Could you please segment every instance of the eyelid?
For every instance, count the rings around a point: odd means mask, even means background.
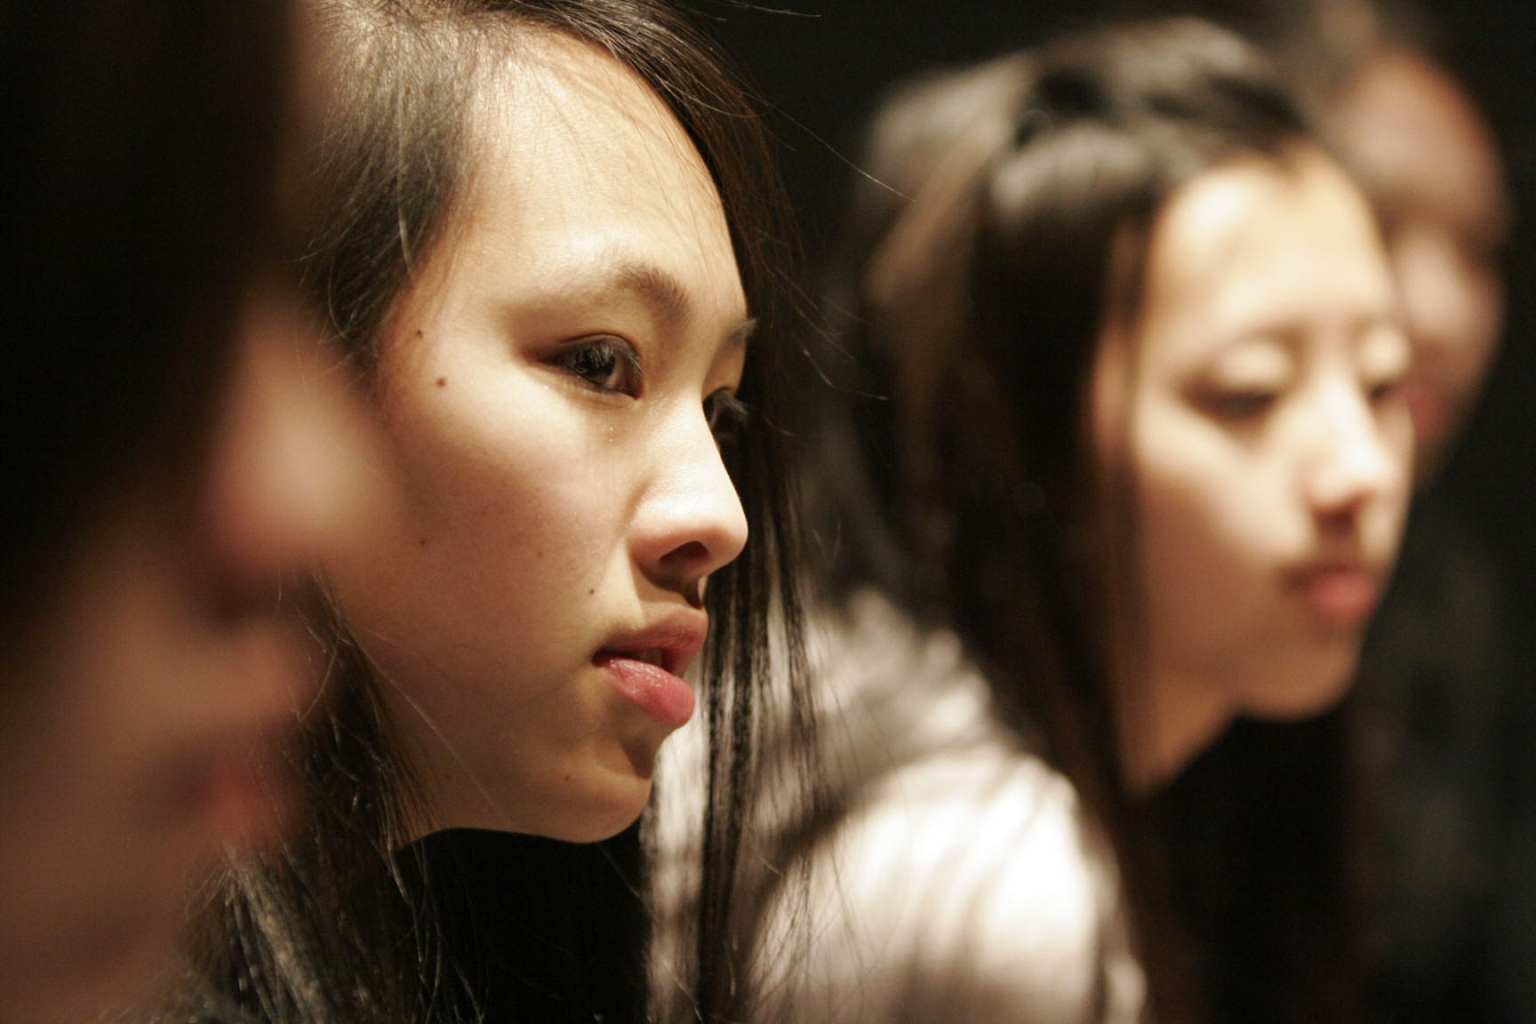
[[[1195,402],[1209,414],[1228,420],[1241,420],[1255,418],[1264,413],[1280,399],[1283,388],[1253,388],[1209,387],[1195,391]]]
[[[1210,374],[1196,380],[1189,391],[1199,404],[1213,405],[1229,402],[1268,400],[1276,400],[1292,386],[1292,379],[1290,373],[1276,373]]]
[[[622,394],[639,398],[644,386],[645,372],[638,350],[628,340],[619,335],[607,331],[580,336],[563,343],[545,360],[584,385],[604,394]],[[608,386],[593,380],[566,362],[585,352],[599,348],[609,350],[615,359],[626,368],[631,379],[629,385]]]

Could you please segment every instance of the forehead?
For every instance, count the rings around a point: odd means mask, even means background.
[[[552,33],[528,33],[516,53],[486,78],[469,123],[470,179],[461,219],[467,234],[517,266],[520,275],[567,274],[608,254],[622,253],[650,263],[684,283],[700,306],[745,309],[725,215],[707,167],[676,117],[637,75],[594,47]]]
[[[1341,148],[1365,185],[1379,202],[1395,206],[1423,208],[1471,233],[1490,234],[1503,228],[1508,198],[1493,133],[1462,88],[1443,71],[1411,53],[1389,53],[1374,59],[1339,100],[1332,118]]]
[[[1200,174],[1172,195],[1154,223],[1147,254],[1143,326],[1149,334],[1171,339],[1185,350],[1207,349],[1260,331],[1293,332],[1329,324],[1352,325],[1362,320],[1391,317],[1394,296],[1377,233],[1364,199],[1339,169],[1317,148],[1299,144],[1281,161],[1259,156],[1240,157]]]

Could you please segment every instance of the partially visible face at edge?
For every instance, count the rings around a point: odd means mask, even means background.
[[[231,849],[270,841],[280,833],[296,796],[273,767],[276,749],[291,740],[316,687],[290,609],[278,596],[321,554],[353,542],[365,548],[373,485],[358,469],[372,463],[371,434],[344,376],[304,309],[291,269],[274,253],[260,261],[239,300],[229,373],[218,381],[203,462],[178,474],[154,463],[155,452],[98,506],[7,643],[0,750],[0,1017],[13,1022],[85,1020],[154,999],[176,977],[178,938],[186,922],[189,890]],[[305,204],[285,181],[269,226],[277,236]]]
[[[1500,260],[1510,229],[1509,197],[1492,132],[1460,86],[1435,65],[1409,51],[1389,51],[1371,60],[1330,109],[1330,120],[1338,145],[1378,211],[1405,310],[1406,326],[1417,348],[1416,365],[1406,392],[1418,439],[1420,481],[1426,481],[1440,465],[1477,400],[1501,337],[1506,302]]]
[[[390,317],[378,367],[379,412],[403,498],[390,516],[388,541],[363,562],[335,564],[329,574],[342,615],[378,670],[388,707],[427,791],[428,830],[468,825],[585,841],[613,834],[637,819],[648,799],[658,745],[691,714],[693,694],[677,677],[701,644],[708,619],[699,607],[704,580],[743,551],[748,525],[714,436],[741,381],[751,326],[722,206],[702,160],[673,115],[637,76],[597,50],[560,36],[539,34],[483,86],[469,132],[477,168],[458,221]]]
[[[1144,672],[1154,722],[1204,717],[1207,734],[1238,713],[1280,719],[1320,712],[1344,693],[1355,667],[1364,628],[1395,557],[1406,511],[1413,436],[1401,388],[1410,366],[1410,347],[1399,326],[1392,284],[1370,213],[1354,187],[1318,149],[1298,145],[1284,163],[1244,157],[1206,171],[1173,195],[1156,221],[1150,240],[1140,323],[1102,345],[1092,386],[1093,434],[1101,464],[1128,471],[1136,558],[1129,583],[1143,614]]]
[[[8,705],[0,733],[0,815],[7,827],[0,853],[0,981],[9,1020],[94,1019],[94,1013],[152,998],[172,967],[191,884],[231,846],[267,842],[280,831],[295,796],[271,767],[275,747],[291,738],[315,687],[292,620],[276,599],[284,580],[362,522],[354,467],[365,460],[366,441],[347,395],[312,348],[318,341],[287,296],[264,288],[251,294],[202,480],[187,481],[184,494],[142,482],[110,498],[59,569],[25,633],[11,644],[3,686]]]

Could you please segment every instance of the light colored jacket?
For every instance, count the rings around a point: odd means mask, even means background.
[[[752,930],[754,978],[764,1018],[808,1024],[827,1022],[1130,1022],[1140,1019],[1145,983],[1129,946],[1113,864],[1068,782],[993,718],[988,688],[949,633],[920,633],[884,599],[864,592],[840,615],[823,614],[814,626],[812,655],[818,698],[820,763],[835,814],[787,842],[770,793],[765,793],[747,858],[764,870]],[[658,928],[653,954],[661,987],[677,954],[676,932],[690,910],[681,902],[698,849],[687,807],[697,808],[698,744],[673,738],[656,821]]]

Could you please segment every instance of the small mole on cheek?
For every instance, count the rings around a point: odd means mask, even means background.
[[[446,386],[447,381],[446,377],[441,377],[441,376],[436,379],[436,385],[438,388],[442,388]]]
[[[422,548],[428,546],[429,538],[425,536],[419,537],[419,544]]]
[[[595,588],[589,588],[588,593],[589,596],[595,596]]]

